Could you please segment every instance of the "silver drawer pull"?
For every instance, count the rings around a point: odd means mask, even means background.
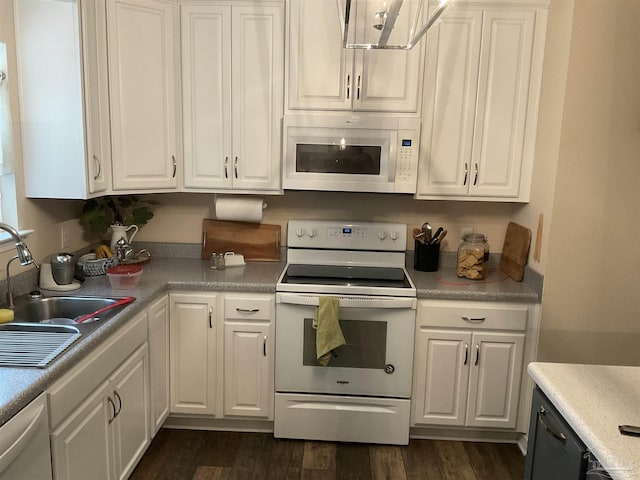
[[[486,320],[486,317],[473,317],[463,316],[461,317],[464,321],[471,322],[475,322],[477,323],[482,322]]]
[[[539,418],[540,423],[544,429],[546,431],[554,438],[563,443],[566,442],[567,438],[564,433],[555,431],[548,425],[544,419],[544,416],[546,412],[545,408],[542,406],[540,406],[538,420]]]
[[[242,313],[256,313],[260,311],[260,309],[259,308],[247,309],[236,307],[236,311]]]

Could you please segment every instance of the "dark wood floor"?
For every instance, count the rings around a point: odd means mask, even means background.
[[[215,480],[222,479],[325,480],[378,479],[402,480],[523,480],[524,459],[516,445],[510,444],[425,440],[413,440],[405,447],[274,439],[272,434],[161,429],[130,478],[134,480],[144,479]]]

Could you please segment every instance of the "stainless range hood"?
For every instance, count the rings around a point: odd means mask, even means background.
[[[343,37],[343,47],[353,49],[386,49],[407,50],[412,49],[427,31],[440,17],[445,10],[452,2],[448,0],[441,0],[435,9],[428,15],[428,1],[422,0],[336,0],[338,7],[338,13],[342,28]],[[402,18],[404,27],[396,28],[398,18]],[[428,18],[425,22],[421,24],[420,18]]]

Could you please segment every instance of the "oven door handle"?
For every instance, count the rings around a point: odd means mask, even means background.
[[[339,308],[374,308],[378,309],[382,308],[395,309],[416,309],[416,299],[408,297],[407,298],[397,297],[391,298],[361,297],[339,297]],[[319,306],[319,296],[315,295],[306,295],[283,293],[277,293],[277,303],[284,304],[315,306]]]

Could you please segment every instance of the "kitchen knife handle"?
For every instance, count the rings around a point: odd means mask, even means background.
[[[619,425],[619,432],[624,435],[635,436],[640,437],[640,426],[624,425]]]

